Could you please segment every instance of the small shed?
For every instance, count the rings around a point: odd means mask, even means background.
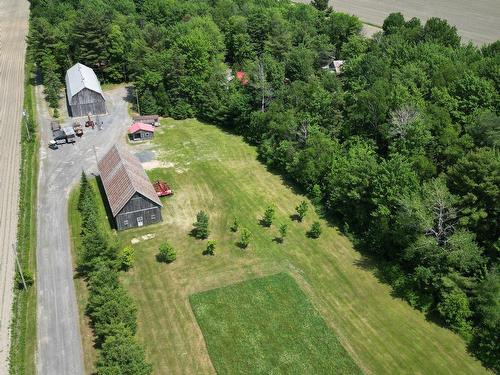
[[[87,116],[88,114],[97,115],[107,113],[106,108],[105,101],[101,87],[97,77],[92,69],[82,64],[78,63],[66,71],[66,86],[68,110],[70,116],[75,117]]]
[[[128,132],[130,140],[137,141],[145,140],[149,140],[153,138],[155,129],[153,125],[141,123],[135,123],[129,127]]]
[[[162,221],[161,210],[162,204],[155,190],[138,159],[130,153],[123,150],[114,145],[98,163],[98,169],[111,212],[118,230],[122,230],[157,223]]]

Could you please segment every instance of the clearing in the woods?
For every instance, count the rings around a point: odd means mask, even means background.
[[[455,334],[431,322],[405,302],[392,296],[390,287],[378,281],[370,261],[354,250],[349,240],[310,209],[303,223],[291,220],[297,205],[304,197],[258,161],[256,150],[241,139],[216,127],[193,120],[177,121],[164,119],[149,150],[156,153],[156,161],[148,163],[151,180],[163,179],[171,185],[176,194],[164,200],[163,223],[118,233],[109,231],[122,247],[135,242],[136,260],[135,267],[123,275],[122,281],[138,305],[138,337],[145,345],[148,358],[152,361],[155,374],[177,373],[194,374],[214,373],[221,363],[233,363],[240,350],[251,342],[243,342],[233,351],[222,352],[213,344],[215,337],[208,318],[225,319],[221,324],[231,329],[244,329],[243,325],[257,329],[270,340],[279,340],[301,334],[295,321],[281,325],[279,329],[267,324],[272,313],[256,305],[252,313],[247,313],[251,307],[225,306],[227,313],[217,310],[216,305],[207,305],[216,316],[206,317],[197,309],[198,323],[190,303],[192,297],[196,309],[214,293],[229,298],[228,293],[239,293],[238,288],[250,288],[263,297],[263,303],[272,307],[274,297],[266,291],[266,285],[252,282],[203,294],[198,293],[252,279],[282,273],[291,275],[300,288],[285,296],[278,289],[274,308],[283,323],[293,309],[304,307],[303,291],[321,317],[317,316],[314,324],[325,324],[332,333],[322,332],[334,350],[343,351],[335,343],[337,338],[352,360],[366,373],[461,374],[486,373],[479,363],[467,354],[464,342]],[[217,241],[216,256],[202,255],[208,244],[189,235],[199,210],[205,210],[210,218],[210,238]],[[159,246],[167,239],[177,251],[177,260],[170,264],[158,263],[155,257]],[[276,207],[276,220],[270,228],[263,228],[259,222],[268,204]],[[87,370],[94,354],[87,324],[82,321]],[[314,220],[320,220],[324,229],[321,237],[315,240],[307,237],[306,233]],[[253,232],[250,244],[245,251],[237,246],[242,226]],[[76,209],[77,192],[75,190],[69,203],[74,234],[78,232]],[[278,241],[279,227],[282,222],[288,224],[288,234],[283,244]],[[81,312],[85,304],[85,289],[77,283]],[[240,220],[240,230],[236,233],[229,230],[235,216]],[[274,355],[265,355],[262,366],[271,366]],[[329,357],[328,350],[319,349],[313,355]],[[143,145],[132,146],[132,151],[145,150]],[[324,358],[318,365],[327,363],[335,358]],[[247,368],[249,373],[257,372],[257,368]],[[292,306],[295,297],[300,306]]]

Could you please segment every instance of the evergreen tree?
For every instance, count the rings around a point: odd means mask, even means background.
[[[197,215],[196,222],[192,225],[194,226],[193,233],[196,239],[204,239],[208,238],[210,232],[209,231],[209,218],[207,214],[203,211],[199,211]]]

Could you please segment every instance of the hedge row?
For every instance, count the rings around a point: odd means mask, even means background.
[[[99,225],[101,221],[95,191],[89,183],[86,175],[82,173],[78,206],[81,217],[81,246],[79,250],[78,271],[86,278],[89,294],[86,312],[90,320],[94,332],[96,347],[100,349],[97,365],[97,374],[148,375],[152,373],[152,365],[146,361],[144,350],[142,346],[135,338],[137,323],[137,309],[135,303],[119,282],[119,266],[117,260],[117,249],[109,242],[106,234]]]

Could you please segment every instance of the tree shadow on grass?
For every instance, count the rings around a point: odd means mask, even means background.
[[[101,199],[105,208],[106,215],[107,217],[108,223],[111,229],[117,229],[113,214],[112,213],[104,188],[102,181],[99,175],[96,175],[95,177]]]
[[[307,230],[306,235],[307,238],[315,240],[319,238],[322,235],[316,235],[311,232],[312,231],[308,231]]]
[[[243,250],[247,250],[249,246],[250,245],[246,245],[241,242],[242,241],[237,241],[235,244],[237,247]]]
[[[272,241],[278,244],[282,244],[284,241],[285,240],[281,237],[277,236],[273,238]]]
[[[262,218],[258,220],[258,224],[263,227],[265,228],[269,228],[272,226],[268,224],[265,220],[265,219]]]
[[[206,249],[202,251],[202,255],[207,256],[215,256],[215,253],[212,253],[210,252]]]

